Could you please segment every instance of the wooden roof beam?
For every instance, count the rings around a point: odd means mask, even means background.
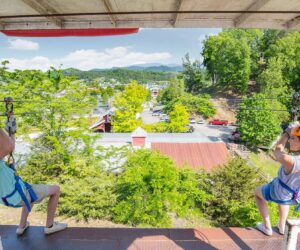
[[[271,1],[269,0],[258,0],[253,3],[247,8],[247,11],[258,11],[269,2]],[[234,19],[234,26],[236,27],[240,27],[252,14],[253,13],[244,13],[238,16],[238,17]]]
[[[300,23],[300,16],[298,16],[288,21],[285,25],[287,29],[293,29],[298,28],[298,27]]]
[[[183,1],[184,0],[176,0],[176,9],[174,10],[179,11],[180,11]],[[178,19],[179,14],[177,13],[175,13],[173,19],[172,23],[171,23],[173,27],[175,27]]]
[[[22,0],[22,1],[36,11],[41,14],[58,14],[58,12],[46,2],[45,1],[37,0]],[[46,17],[49,21],[53,23],[57,26],[61,28],[62,28],[63,22],[62,18],[54,17],[48,16],[50,17]]]
[[[112,7],[109,1],[110,0],[102,0],[105,7],[106,11],[110,13],[113,12]],[[115,16],[110,14],[108,14],[112,24],[115,27],[117,27],[117,21]]]

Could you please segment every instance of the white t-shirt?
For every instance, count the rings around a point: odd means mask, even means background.
[[[274,200],[279,200],[283,201],[292,199],[293,194],[286,189],[281,186],[278,179],[279,178],[283,182],[292,189],[296,191],[298,189],[300,189],[300,156],[294,156],[294,165],[291,173],[290,174],[286,174],[283,166],[281,166],[278,172],[278,178],[277,178],[273,180],[273,184],[270,191],[271,198],[276,199]],[[300,193],[297,199],[298,203],[300,203]]]

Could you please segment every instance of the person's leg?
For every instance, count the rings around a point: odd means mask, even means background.
[[[278,205],[279,211],[279,221],[278,225],[280,232],[280,233],[284,233],[286,221],[288,216],[289,210],[289,205]]]
[[[28,208],[27,210],[26,206],[23,206],[22,208],[21,217],[19,225],[19,228],[25,228],[26,224],[27,224],[27,220],[29,213]],[[33,207],[33,204],[31,204],[31,207]]]
[[[270,221],[270,219],[268,211],[268,207],[267,203],[262,194],[262,187],[260,186],[255,189],[255,197],[257,206],[262,217],[264,226],[268,229],[271,229],[272,227]]]
[[[47,216],[46,227],[49,227],[53,225],[55,213],[59,198],[60,194],[60,187],[55,185],[51,185],[50,187],[49,185],[49,195],[50,197],[48,203],[48,209]]]

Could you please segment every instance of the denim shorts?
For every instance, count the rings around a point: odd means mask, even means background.
[[[283,201],[279,199],[277,200],[272,198],[271,195],[271,190],[273,183],[274,182],[271,182],[267,184],[262,186],[262,187],[261,191],[263,196],[266,201],[269,201],[284,205],[296,205],[297,203],[296,201],[292,200],[287,201]]]

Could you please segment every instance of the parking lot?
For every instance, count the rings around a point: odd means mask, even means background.
[[[203,124],[199,124],[195,123],[196,124],[189,124],[194,127],[194,131],[193,134],[197,135],[197,136],[212,137],[217,137],[224,141],[228,141],[228,139],[233,131],[235,131],[236,127],[234,126],[228,126],[208,125],[207,123]],[[145,124],[149,124],[156,123],[160,121],[160,117],[158,116],[152,116],[152,112],[149,110],[144,110],[141,115],[142,119]]]

